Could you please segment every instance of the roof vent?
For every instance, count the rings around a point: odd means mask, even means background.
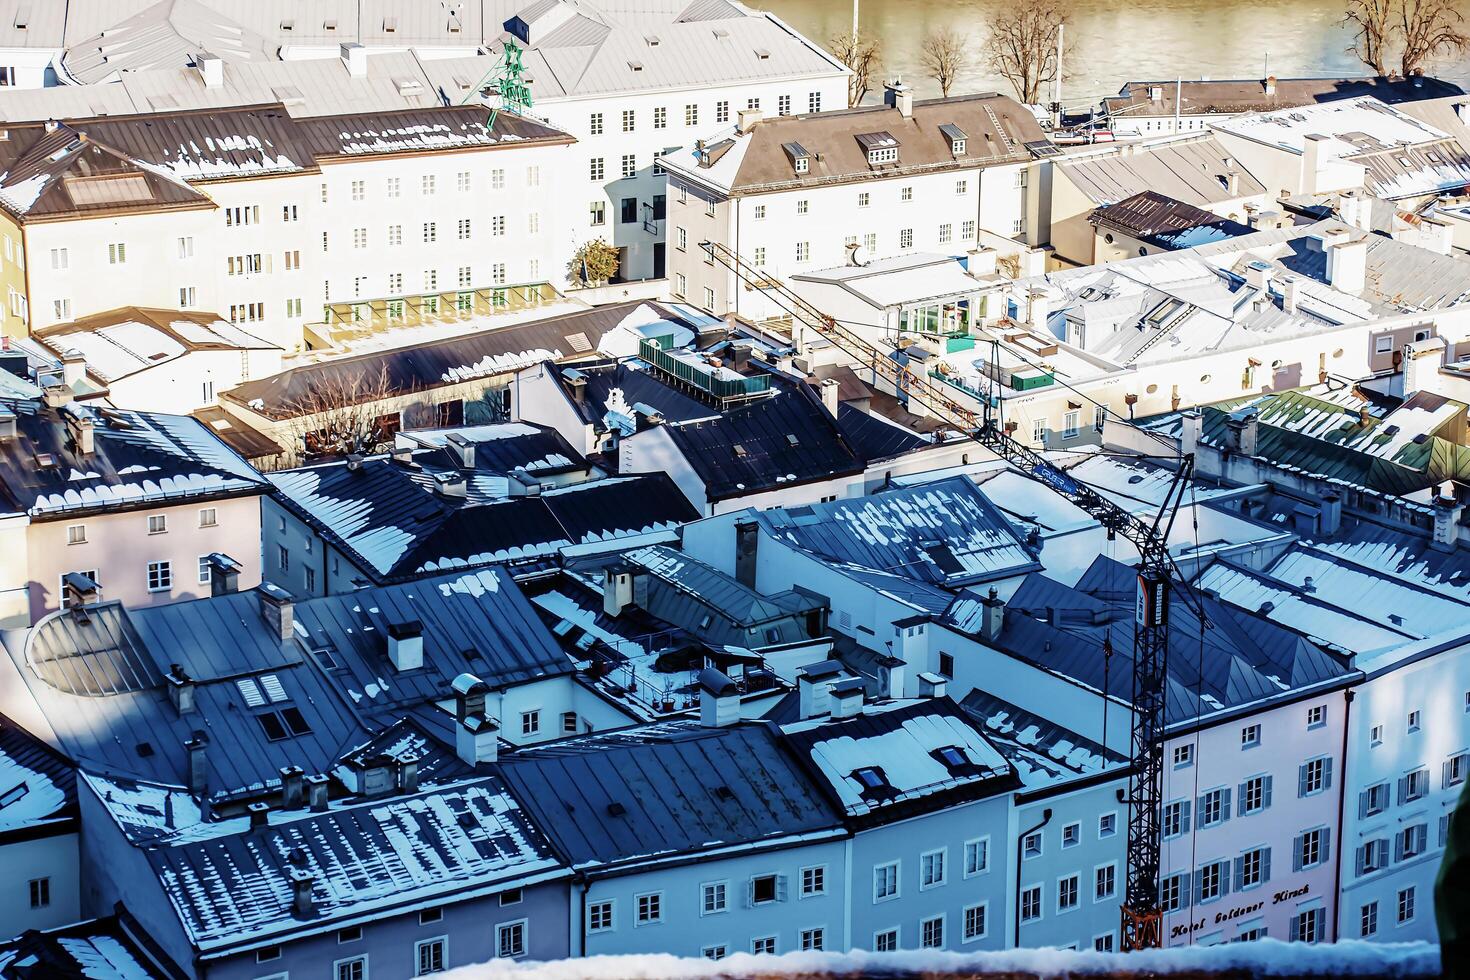
[[[607,805],[607,811],[610,816],[621,816],[627,813],[626,808],[620,801],[613,801]]]
[[[641,61],[631,60],[628,63],[630,70],[634,72],[641,72],[644,66]]]

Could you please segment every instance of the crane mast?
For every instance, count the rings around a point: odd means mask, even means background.
[[[1127,877],[1121,912],[1121,946],[1124,951],[1162,946],[1162,920],[1159,891],[1161,810],[1169,597],[1175,567],[1166,543],[1193,468],[1193,456],[1183,456],[1158,514],[1150,521],[1133,514],[1045,459],[1040,453],[1011,437],[987,399],[978,412],[954,399],[930,378],[918,375],[791,290],[785,283],[753,266],[725,245],[706,241],[700,246],[743,285],[766,293],[799,324],[827,340],[893,386],[895,392],[921,402],[935,416],[1013,466],[1046,484],[1106,528],[1109,539],[1121,534],[1139,553],[1135,618],[1129,777],[1127,791]]]

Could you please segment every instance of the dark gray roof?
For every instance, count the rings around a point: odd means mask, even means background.
[[[7,400],[0,407],[16,413],[17,436],[0,440],[0,493],[35,519],[57,519],[71,514],[155,506],[159,504],[263,493],[269,487],[259,473],[192,417],[91,407],[76,402],[55,410],[36,400]],[[67,415],[93,424],[94,452],[79,454],[68,427]]]
[[[1196,245],[1252,233],[1255,229],[1169,197],[1149,189],[1112,204],[1095,209],[1089,216],[1089,221],[1101,229],[1116,230],[1144,242],[1162,247],[1177,248],[1183,244]]]
[[[693,721],[677,721],[577,738],[502,755],[500,765],[505,781],[565,858],[575,865],[643,860],[742,844],[756,845],[841,826],[822,788],[806,775],[766,726],[749,722],[723,728],[704,728]]]
[[[844,403],[839,405],[837,419],[838,425],[849,443],[868,464],[890,459],[931,446],[931,442],[919,435],[890,422],[879,415],[861,410],[850,404]]]
[[[956,476],[918,486],[899,488],[863,497],[763,511],[759,518],[776,538],[826,558],[906,576],[934,586],[955,587],[1034,571],[1040,567],[1012,525],[968,478]]]
[[[277,421],[295,416],[303,397],[316,386],[334,379],[386,376],[389,388],[396,393],[406,394],[493,376],[548,359],[575,359],[595,349],[603,336],[620,325],[624,319],[644,305],[653,307],[663,318],[698,330],[699,326],[676,307],[653,303],[625,302],[497,328],[408,347],[329,359],[318,363],[296,366],[269,378],[250,381],[220,395]]]
[[[15,839],[24,840],[34,834],[74,829],[77,815],[76,769],[71,761],[9,720],[0,716],[0,845]]]
[[[1004,699],[977,688],[971,691],[962,701],[963,708],[971,714],[991,742],[1012,765],[1028,788],[1053,781],[1093,774],[1106,768],[1125,766],[1129,761],[1121,752],[1130,736],[1127,731],[1116,731],[1116,738],[1109,736],[1109,749],[1080,735],[1061,722],[1023,709]]]
[[[1304,637],[1262,616],[1233,607],[1180,583],[1173,584],[1170,618],[1166,719],[1170,725],[1186,725],[1225,710],[1289,694],[1335,680],[1346,683],[1352,671],[1344,663]],[[1098,690],[1106,690],[1126,702],[1131,699],[1136,571],[1125,565],[1100,555],[1073,588],[1037,573],[1028,576],[1006,604],[1003,629],[993,646],[1040,668],[1070,677]],[[946,616],[945,622],[964,633],[978,634],[980,601],[961,598]],[[1210,626],[1202,630],[1195,602],[1202,608]],[[1104,639],[1112,646],[1111,663],[1104,654]]]
[[[187,976],[141,928],[123,908],[114,915],[100,919],[91,919],[44,931],[29,930],[7,941],[0,941],[0,980],[183,980]]]

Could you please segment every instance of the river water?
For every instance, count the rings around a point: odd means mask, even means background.
[[[1065,38],[1063,103],[1073,108],[1113,93],[1128,79],[1212,78],[1260,78],[1268,71],[1280,77],[1363,74],[1366,70],[1347,50],[1353,38],[1342,26],[1343,0],[1068,0]],[[936,28],[951,28],[973,40],[973,64],[960,78],[951,94],[993,90],[1013,94],[1005,82],[990,73],[981,52],[990,16],[996,11],[1026,0],[860,0],[860,33],[881,39],[884,77],[900,74],[922,96],[938,96],[937,85],[918,67],[921,38]],[[852,0],[750,0],[751,5],[771,10],[814,41],[823,44],[851,27]],[[1432,72],[1470,88],[1470,60],[1458,59],[1434,64]]]

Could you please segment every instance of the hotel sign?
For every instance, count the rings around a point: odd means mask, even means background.
[[[1212,917],[1208,915],[1187,923],[1173,926],[1169,935],[1170,940],[1190,935],[1211,925],[1220,925],[1249,916],[1261,911],[1268,903],[1265,897],[1255,902],[1239,905],[1233,908],[1215,913]],[[1309,894],[1310,884],[1305,884],[1295,888],[1281,890],[1274,893],[1269,901],[1269,905],[1276,905],[1303,897]]]

